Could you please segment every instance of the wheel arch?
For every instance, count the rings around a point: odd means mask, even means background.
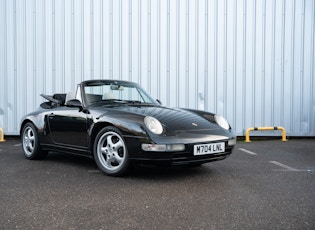
[[[93,124],[90,128],[89,133],[89,137],[88,150],[93,156],[93,153],[94,143],[98,133],[104,128],[110,126],[114,127],[120,131],[126,142],[131,137],[136,137],[141,138],[148,137],[148,136],[144,128],[144,123],[143,125],[140,123],[133,120],[125,119],[109,119],[107,120],[102,120]],[[129,147],[128,145],[127,148]]]
[[[30,123],[32,123],[36,129],[37,133],[38,132],[38,128],[36,124],[30,119],[26,118],[28,119],[24,119],[21,124],[20,126],[20,130],[19,131],[20,135],[22,135],[23,127],[24,129],[25,124]]]
[[[92,154],[93,152],[93,148],[95,140],[96,137],[99,132],[104,128],[109,126],[113,126],[120,130],[118,127],[113,124],[109,122],[98,122],[97,124],[96,122],[91,130],[89,136],[90,134],[89,143],[89,149],[88,149]],[[93,157],[93,154],[92,155]]]

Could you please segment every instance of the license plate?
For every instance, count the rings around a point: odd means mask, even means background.
[[[223,142],[219,142],[221,143],[204,144],[194,145],[194,154],[195,156],[200,155],[212,154],[217,153],[224,152],[225,150],[225,143]]]

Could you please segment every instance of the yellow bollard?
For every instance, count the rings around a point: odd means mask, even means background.
[[[250,140],[249,135],[250,131],[259,130],[257,131],[272,130],[281,130],[282,132],[282,141],[287,141],[286,136],[286,131],[283,127],[279,126],[280,127],[251,127],[246,130],[245,141],[246,142],[250,142]]]
[[[0,137],[0,142],[5,142],[4,136],[4,132],[2,128],[0,128],[0,134],[1,132]]]
[[[279,126],[278,128],[277,126],[278,130],[281,130],[282,132],[282,141],[287,141],[286,136],[286,131],[283,127]]]
[[[244,136],[246,137],[245,142],[251,142],[249,136],[250,131],[252,131],[256,129],[252,127],[250,129],[249,127],[246,131],[246,135]]]

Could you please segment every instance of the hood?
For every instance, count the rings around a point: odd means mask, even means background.
[[[194,111],[185,109],[175,108],[171,108],[159,106],[137,106],[129,105],[127,106],[123,106],[108,108],[106,108],[107,113],[103,114],[104,115],[111,113],[115,113],[119,116],[132,116],[136,115],[141,117],[150,116],[157,118],[162,124],[165,127],[169,130],[177,131],[198,130],[208,130],[221,129],[214,121],[213,114],[202,111]]]

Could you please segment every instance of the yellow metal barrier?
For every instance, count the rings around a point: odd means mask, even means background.
[[[4,132],[2,128],[0,128],[0,134],[1,132],[0,137],[0,142],[5,142],[4,136]]]
[[[287,141],[286,136],[286,131],[283,127],[279,126],[277,127],[251,127],[246,130],[246,137],[245,142],[250,142],[250,140],[249,135],[250,131],[258,130],[258,131],[275,130],[281,130],[282,132],[282,141]]]

